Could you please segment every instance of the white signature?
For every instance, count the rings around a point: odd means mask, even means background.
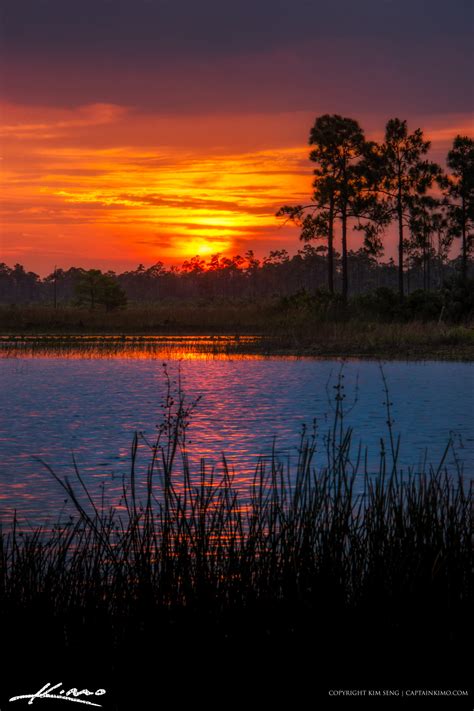
[[[9,699],[10,702],[28,699],[28,705],[31,705],[37,699],[55,699],[88,705],[98,707],[103,707],[99,704],[78,697],[86,696],[87,697],[93,696],[98,697],[105,695],[106,690],[101,688],[95,691],[91,691],[87,689],[79,690],[76,688],[72,688],[66,691],[65,689],[57,690],[62,686],[62,682],[52,686],[48,681],[40,690],[33,694],[28,694],[16,696]]]

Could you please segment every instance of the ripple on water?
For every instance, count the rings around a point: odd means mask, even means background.
[[[156,435],[166,385],[161,361],[154,358],[77,359],[53,357],[0,359],[0,384],[3,406],[0,421],[0,474],[2,511],[11,512],[14,508],[37,519],[48,512],[54,517],[63,505],[63,495],[38,459],[45,460],[59,475],[72,474],[72,456],[92,488],[105,481],[108,486],[128,472],[133,432],[140,431],[151,441]],[[332,360],[264,359],[234,359],[168,359],[168,371],[173,381],[180,377],[188,400],[201,399],[193,412],[188,433],[190,460],[195,463],[202,455],[212,464],[218,464],[223,452],[241,479],[251,479],[258,456],[270,457],[275,438],[277,452],[282,459],[295,458],[302,426],[316,420],[321,437],[331,424],[333,389],[341,364]],[[419,465],[428,449],[428,460],[437,463],[452,431],[467,477],[472,475],[474,459],[473,412],[473,369],[470,363],[442,362],[396,362],[383,365],[393,404],[394,429],[402,436],[402,465]],[[376,468],[380,436],[386,433],[385,397],[379,366],[375,361],[352,361],[344,365],[344,383],[348,410],[347,423],[354,428],[354,443],[362,442],[369,447],[369,460]],[[150,451],[142,441],[139,449],[143,472]]]

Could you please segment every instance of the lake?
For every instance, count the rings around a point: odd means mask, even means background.
[[[347,361],[247,356],[208,355],[187,350],[151,354],[137,349],[114,356],[100,357],[100,349],[83,358],[79,350],[60,355],[31,357],[22,353],[0,359],[1,414],[0,419],[0,495],[2,520],[11,520],[15,508],[21,518],[34,523],[70,514],[60,489],[40,459],[62,477],[74,475],[73,456],[86,483],[96,495],[104,483],[110,501],[116,502],[120,496],[122,476],[129,471],[131,443],[135,432],[141,432],[138,473],[145,472],[151,454],[146,442],[153,442],[161,419],[166,380],[163,358],[166,354],[166,371],[173,382],[180,378],[187,402],[198,400],[189,420],[188,447],[191,463],[198,463],[201,457],[218,467],[223,451],[241,486],[250,482],[259,456],[269,460],[273,448],[284,463],[296,460],[302,427],[316,422],[320,444],[315,463],[324,465],[324,436],[332,424],[335,390],[342,367],[347,425],[354,428],[354,453],[360,441],[368,448],[369,467],[377,471],[381,437],[387,437],[385,394],[378,361],[351,360]],[[456,458],[468,478],[472,476],[474,460],[473,363],[460,362],[412,362],[392,361],[382,364],[389,390],[395,434],[401,434],[401,465],[420,471],[426,461],[437,464],[451,436],[455,446],[446,459],[448,467],[454,471]]]

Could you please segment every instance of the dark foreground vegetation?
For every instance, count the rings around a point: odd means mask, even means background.
[[[398,464],[399,442],[392,431],[390,409],[387,403],[388,436],[381,446],[379,472],[367,472],[363,450],[355,448],[343,420],[343,391],[340,383],[336,389],[334,426],[321,438],[304,432],[295,471],[274,460],[269,468],[259,463],[249,491],[238,487],[224,460],[222,477],[202,466],[193,472],[187,462],[185,434],[190,411],[181,397],[168,396],[157,441],[150,445],[150,462],[145,482],[136,481],[136,439],[132,448],[132,466],[119,507],[91,497],[78,471],[74,482],[54,477],[76,509],[76,519],[34,532],[15,524],[1,533],[0,565],[2,642],[8,652],[7,673],[20,678],[26,668],[29,687],[38,679],[38,688],[48,680],[111,690],[105,708],[147,708],[165,693],[178,694],[181,703],[207,699],[208,706],[220,708],[227,697],[244,704],[251,692],[253,701],[273,700],[284,690],[298,704],[309,692],[314,702],[332,688],[468,688],[471,595],[470,492],[459,471],[449,474],[443,461],[423,471],[402,472]],[[449,707],[467,700],[450,698]]]

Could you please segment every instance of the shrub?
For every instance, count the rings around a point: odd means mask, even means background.
[[[446,281],[443,286],[444,310],[443,317],[448,320],[455,322],[471,319],[474,315],[474,279],[464,279],[457,277]]]
[[[403,305],[402,313],[405,320],[412,320],[427,321],[439,319],[442,311],[444,303],[442,292],[429,292],[419,289],[408,295]]]

